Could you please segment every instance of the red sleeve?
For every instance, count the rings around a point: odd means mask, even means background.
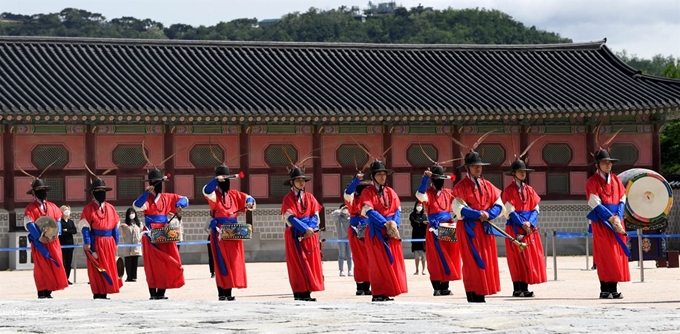
[[[248,195],[243,192],[239,191],[233,191],[233,195],[236,203],[237,203],[237,209],[241,209],[246,207],[246,202],[247,196]]]
[[[586,186],[586,200],[589,200],[591,194],[595,194],[595,195],[599,196],[599,194],[597,190],[597,186],[596,182],[598,182],[592,178],[598,175],[596,175],[588,179]]]
[[[285,214],[290,208],[290,210],[293,214],[296,211],[291,209],[292,205],[291,201],[290,200],[290,193],[285,196],[284,197],[282,204],[281,211],[281,215]]]
[[[374,188],[370,187],[366,187],[361,193],[361,195],[359,199],[360,203],[361,203],[360,210],[363,210],[363,207],[366,206],[373,208],[373,204],[372,199],[374,197],[375,193]]]
[[[176,211],[177,204],[181,197],[180,195],[173,193],[165,193],[168,197],[170,204],[171,207],[170,212],[175,213]]]

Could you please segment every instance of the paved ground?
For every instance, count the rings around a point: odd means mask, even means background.
[[[110,296],[112,301],[92,300],[85,270],[77,270],[77,283],[63,291],[53,293],[53,300],[36,300],[31,271],[0,272],[0,332],[52,332],[91,333],[100,330],[127,332],[162,332],[172,330],[187,332],[237,331],[289,333],[358,331],[363,332],[506,332],[520,333],[609,332],[613,333],[680,332],[680,284],[680,268],[654,268],[654,262],[645,262],[644,282],[640,282],[640,272],[636,262],[630,262],[632,282],[619,284],[619,290],[624,293],[624,300],[598,300],[599,285],[595,270],[586,270],[585,257],[559,257],[557,263],[559,280],[554,280],[552,258],[549,258],[548,273],[549,282],[532,287],[537,297],[520,299],[509,297],[512,287],[505,260],[500,258],[502,290],[498,295],[488,297],[484,305],[466,303],[462,281],[452,282],[453,296],[433,297],[428,276],[414,276],[414,260],[407,260],[409,292],[388,303],[370,303],[370,296],[354,296],[355,285],[351,277],[338,277],[337,262],[325,262],[326,291],[312,294],[320,301],[313,303],[293,302],[287,279],[285,263],[248,263],[249,289],[235,290],[236,302],[218,302],[214,280],[210,278],[207,264],[185,266],[186,285],[182,289],[170,290],[165,294],[171,299],[165,301],[149,301],[143,268],[139,269],[139,282],[125,284],[120,294]],[[100,320],[93,320],[96,313]]]

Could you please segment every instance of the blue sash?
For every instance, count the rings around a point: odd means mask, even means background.
[[[435,229],[435,231],[438,229],[441,222],[451,222],[452,220],[450,212],[441,212],[428,215],[429,227]],[[438,236],[433,232],[429,232],[433,234],[433,239],[435,247],[443,267],[446,275],[450,275],[450,269],[446,261],[442,250],[440,244]]]
[[[216,229],[217,225],[228,224],[237,224],[237,218],[215,218],[211,220],[210,226],[212,237],[211,242],[214,246],[216,251],[215,253],[220,270],[222,276],[226,276],[228,273],[224,260],[220,251],[219,244],[218,234]]]
[[[625,243],[611,225],[608,220],[601,220],[597,215],[597,214],[594,208],[587,216],[588,219],[595,223],[600,223],[607,227],[613,234],[618,243],[627,257],[631,257],[630,251]],[[619,204],[600,204],[603,206],[615,215],[618,215],[619,209]]]

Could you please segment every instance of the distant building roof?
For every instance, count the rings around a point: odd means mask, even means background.
[[[680,81],[644,75],[619,60],[605,45],[605,41],[577,44],[529,45],[416,45],[152,40],[26,37],[0,36],[0,109],[4,115],[54,114],[59,115],[143,115],[240,116],[454,116],[487,115],[495,116],[606,111],[676,110],[680,105]]]

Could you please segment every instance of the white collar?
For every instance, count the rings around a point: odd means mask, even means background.
[[[472,182],[473,180],[474,187],[477,188],[477,183],[481,177],[476,178],[472,176],[468,173],[466,173],[466,177],[470,179]]]
[[[524,187],[525,183],[526,182],[523,182],[515,178],[514,181],[521,190]]]
[[[304,193],[305,190],[303,189],[299,190],[295,187],[293,186],[292,185],[291,190],[295,195],[297,195],[302,192]]]
[[[606,175],[600,170],[598,168],[597,173],[599,176],[606,181],[606,184],[609,184],[611,179],[611,172]]]

